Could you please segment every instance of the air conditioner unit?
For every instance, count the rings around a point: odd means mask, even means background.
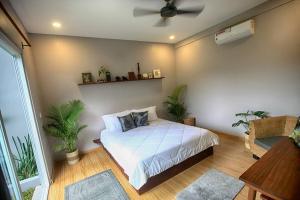
[[[249,20],[247,21],[246,21],[237,25],[222,30],[215,34],[215,42],[219,45],[235,41],[249,36],[254,35],[255,31],[254,25],[254,20]]]

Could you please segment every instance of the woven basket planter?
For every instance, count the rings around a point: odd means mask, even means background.
[[[196,125],[196,121],[195,117],[191,117],[183,119],[183,123],[186,125],[195,126]]]
[[[245,136],[245,146],[247,150],[250,150],[250,146],[249,135],[245,134],[244,138]]]
[[[79,162],[79,153],[77,148],[75,151],[70,153],[66,153],[66,155],[67,161],[69,165],[73,165]]]

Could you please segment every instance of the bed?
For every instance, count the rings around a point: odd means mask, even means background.
[[[171,177],[179,173],[185,169],[195,164],[213,153],[213,146],[219,143],[218,137],[213,133],[205,129],[185,125],[161,119],[154,120],[147,126],[140,127],[127,131],[127,132],[103,130],[100,137],[103,147],[120,168],[129,181],[129,182],[136,190],[140,194],[145,192]]]

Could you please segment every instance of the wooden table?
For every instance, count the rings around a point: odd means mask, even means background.
[[[300,149],[294,144],[292,140],[287,137],[276,144],[260,159],[255,163],[245,172],[240,176],[240,180],[244,181],[249,188],[248,199],[250,200],[254,200],[256,196],[256,190],[263,194],[274,199],[283,200],[300,200]]]

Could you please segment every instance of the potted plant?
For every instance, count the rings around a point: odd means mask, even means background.
[[[44,128],[47,133],[52,136],[60,139],[59,144],[55,144],[55,151],[65,151],[67,160],[70,165],[76,164],[79,160],[79,156],[77,147],[77,143],[78,135],[82,129],[86,128],[86,125],[79,125],[78,121],[81,113],[84,109],[83,103],[79,100],[73,100],[66,104],[61,105],[57,107],[53,105],[49,110],[49,114],[47,117],[48,121]]]
[[[15,148],[17,152],[17,155],[13,155],[14,159],[16,163],[17,173],[17,175],[20,181],[36,176],[38,173],[36,162],[34,155],[34,151],[32,145],[29,134],[26,136],[28,137],[24,136],[25,140],[23,143],[19,137],[17,137],[17,141],[13,136],[12,138]]]
[[[168,97],[167,101],[163,102],[167,105],[167,109],[169,113],[170,114],[174,117],[177,122],[181,122],[182,123],[184,118],[186,115],[186,109],[183,102],[182,97],[182,95],[185,89],[186,89],[186,85],[180,85],[175,88],[171,96],[168,96]]]
[[[98,71],[99,78],[98,82],[103,82],[107,80],[107,74],[108,72],[110,77],[110,74],[108,70],[103,66],[101,66]]]
[[[250,149],[249,140],[249,132],[250,134],[249,126],[250,120],[256,119],[260,119],[267,118],[268,116],[268,112],[262,111],[251,111],[247,110],[249,111],[243,113],[239,113],[235,114],[235,116],[241,118],[236,122],[232,124],[232,127],[244,126],[243,127],[245,130],[245,145],[247,149]]]

